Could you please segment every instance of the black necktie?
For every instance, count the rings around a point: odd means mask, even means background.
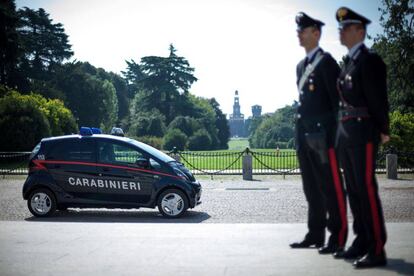
[[[304,67],[306,68],[309,62],[309,58],[307,57],[305,58]]]

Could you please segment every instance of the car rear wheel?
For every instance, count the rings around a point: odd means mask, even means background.
[[[171,218],[176,218],[182,216],[188,208],[188,200],[186,196],[182,191],[175,189],[168,189],[160,194],[158,198],[158,208],[160,212],[164,217]]]
[[[46,189],[35,189],[30,195],[27,202],[28,204],[29,211],[35,216],[40,217],[46,217],[52,215],[55,211],[57,206],[55,197],[52,192]]]

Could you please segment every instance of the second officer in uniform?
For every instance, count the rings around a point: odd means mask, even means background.
[[[336,17],[339,23],[340,41],[349,50],[338,80],[338,91],[341,99],[338,135],[341,163],[344,173],[350,205],[354,219],[353,227],[356,237],[351,245],[346,251],[333,255],[337,258],[357,259],[354,264],[357,268],[380,266],[386,265],[386,257],[384,247],[386,240],[385,224],[380,199],[378,193],[378,185],[375,177],[376,157],[379,144],[389,141],[389,130],[388,105],[386,79],[386,67],[380,56],[365,47],[364,42],[366,34],[366,26],[370,23],[368,19],[345,7],[337,10]]]
[[[302,176],[303,187],[308,206],[308,232],[302,241],[290,244],[292,248],[318,247],[321,254],[327,254],[342,250],[346,242],[347,234],[346,202],[344,191],[334,148],[334,140],[336,120],[338,105],[338,96],[336,90],[336,81],[340,70],[336,62],[329,53],[323,51],[319,46],[319,42],[321,35],[321,28],[325,23],[310,17],[305,13],[301,12],[296,15],[297,31],[300,44],[306,51],[306,57],[297,66],[297,82],[299,94],[299,104],[297,114],[296,130],[297,154]],[[326,227],[330,232],[330,236],[326,245],[324,244]]]

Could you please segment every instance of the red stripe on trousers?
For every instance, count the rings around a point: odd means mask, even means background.
[[[366,183],[369,201],[371,209],[372,220],[373,224],[374,236],[376,243],[376,249],[375,251],[377,255],[381,253],[383,245],[381,239],[381,234],[380,236],[381,231],[379,217],[379,212],[376,201],[374,192],[373,181],[373,143],[367,143],[366,148]]]
[[[337,198],[339,210],[341,221],[341,227],[338,238],[339,246],[344,247],[345,243],[345,235],[347,228],[347,224],[346,209],[342,187],[339,176],[338,169],[337,161],[335,152],[333,148],[329,148],[328,151],[329,158],[331,170],[332,171],[333,179],[334,184]]]

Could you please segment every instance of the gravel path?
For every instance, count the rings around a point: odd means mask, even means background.
[[[279,176],[267,176],[259,177],[254,181],[243,181],[240,176],[225,176],[215,177],[212,181],[210,177],[200,176],[199,179],[203,186],[202,204],[191,210],[183,218],[175,220],[167,220],[161,217],[156,209],[125,210],[117,209],[113,210],[101,209],[70,209],[65,212],[57,212],[55,216],[46,220],[77,222],[153,222],[167,223],[172,222],[195,223],[299,223],[306,222],[307,206],[302,189],[300,176],[287,176],[285,180]],[[412,175],[402,176],[406,179],[394,180],[387,180],[380,174],[379,178],[380,188],[380,195],[382,199],[384,214],[387,222],[414,222],[414,181]],[[26,203],[22,198],[21,191],[25,178],[21,176],[9,176],[4,179],[0,177],[0,220],[18,221],[23,220],[40,220],[37,218],[33,218],[27,208]],[[353,217],[348,210],[350,223]]]

